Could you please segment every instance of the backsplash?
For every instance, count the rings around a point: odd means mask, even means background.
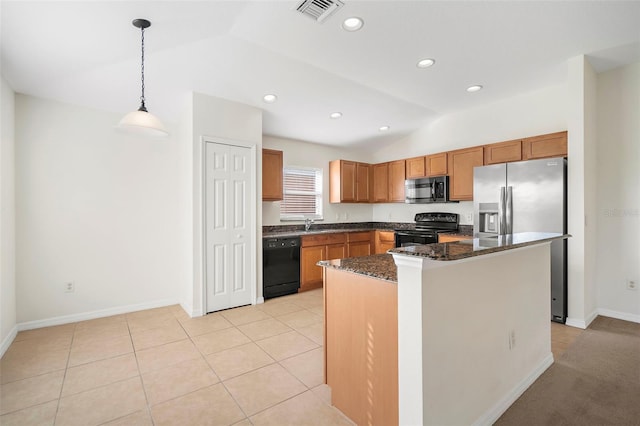
[[[415,229],[415,223],[395,222],[354,222],[352,223],[316,223],[312,224],[311,229],[316,231],[320,230],[345,229],[384,229],[393,230],[400,229],[404,230],[411,229]],[[304,224],[290,225],[263,226],[263,234],[297,232],[303,232],[305,227]]]

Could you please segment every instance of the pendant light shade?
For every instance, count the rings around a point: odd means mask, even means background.
[[[122,118],[118,125],[118,128],[133,133],[152,136],[167,136],[168,133],[161,121],[155,116],[148,112],[145,103],[144,61],[144,30],[152,25],[149,20],[143,19],[135,19],[132,23],[134,26],[141,29],[141,104],[138,110],[130,112]]]

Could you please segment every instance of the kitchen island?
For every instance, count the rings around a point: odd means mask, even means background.
[[[477,239],[392,249],[389,254],[319,262],[324,269],[325,325],[325,380],[332,390],[332,403],[358,424],[386,425],[471,424],[491,424],[553,361],[550,344],[550,243],[554,240],[569,237],[561,234],[524,233],[489,239]]]

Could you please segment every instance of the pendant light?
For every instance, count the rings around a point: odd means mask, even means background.
[[[129,113],[122,118],[118,125],[118,128],[135,133],[156,136],[167,136],[168,134],[163,124],[158,118],[148,112],[145,103],[144,62],[144,30],[151,26],[151,22],[145,19],[136,19],[131,22],[134,26],[141,29],[141,104],[138,110]]]

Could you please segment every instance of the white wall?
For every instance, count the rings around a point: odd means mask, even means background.
[[[640,163],[640,62],[600,74],[597,81],[598,115],[597,128],[598,141],[597,152],[598,170],[596,184],[596,190],[598,202],[597,253],[596,275],[598,307],[602,313],[640,322],[640,291],[626,290],[626,280],[631,279],[640,285],[640,250],[638,244],[640,240],[640,174],[638,170]]]
[[[596,315],[595,298],[592,282],[595,265],[589,265],[595,244],[596,218],[593,214],[593,202],[596,170],[594,162],[595,150],[595,121],[594,110],[596,101],[594,92],[595,84],[595,73],[583,54],[568,60],[568,85],[567,96],[569,107],[567,118],[568,136],[568,224],[568,233],[573,236],[568,241],[567,269],[568,279],[568,312],[567,323],[584,329]]]
[[[191,116],[191,125],[190,156],[192,160],[191,189],[190,193],[192,198],[190,204],[192,216],[192,249],[193,253],[192,272],[192,290],[186,294],[191,297],[182,304],[192,316],[198,316],[203,314],[203,227],[202,194],[203,136],[212,138],[246,142],[257,147],[257,159],[258,169],[256,173],[256,184],[257,188],[256,201],[257,210],[256,227],[257,242],[256,247],[256,253],[257,265],[262,265],[261,224],[261,161],[262,127],[262,110],[254,107],[193,92],[190,106]],[[257,268],[257,297],[262,297],[262,288],[261,268]]]
[[[132,307],[139,308],[178,302],[188,266],[184,262],[183,232],[188,211],[182,203],[181,144],[174,136],[163,139],[148,139],[118,132],[113,128],[121,116],[18,94],[16,98],[16,253],[17,321],[32,326],[44,325],[37,320],[58,318],[60,322]],[[75,293],[64,293],[65,282],[75,282]]]
[[[14,127],[15,105],[15,94],[4,79],[0,77],[0,139],[0,274],[0,358],[15,336],[16,330],[16,306],[15,257],[15,202],[14,179],[14,160],[15,138]]]
[[[375,153],[375,161],[387,161],[391,159],[404,158],[481,145],[566,130],[567,108],[566,86],[554,86],[541,90],[524,94],[480,107],[444,115],[405,138]],[[457,204],[442,204],[409,206],[394,204],[382,204],[373,206],[373,221],[413,221],[413,214],[423,211],[437,211],[454,212],[460,214],[460,223],[470,225],[474,222],[470,216],[473,212],[473,202],[461,202]]]
[[[435,153],[456,149],[463,148],[566,130],[567,103],[565,86],[561,85],[523,94],[480,107],[444,115],[408,136],[385,148],[375,152],[375,161],[383,161]],[[482,92],[475,94],[482,96]]]
[[[324,187],[323,209],[324,219],[321,223],[355,222],[368,222],[372,220],[372,208],[371,204],[337,203],[333,204],[329,202],[329,161],[339,159],[369,162],[371,153],[366,152],[316,144],[302,141],[268,136],[263,137],[263,146],[270,149],[283,150],[283,166],[297,166],[319,168],[323,168],[323,183]],[[304,222],[280,222],[279,215],[280,201],[274,202],[263,202],[262,207],[263,225],[280,225],[295,224]]]

